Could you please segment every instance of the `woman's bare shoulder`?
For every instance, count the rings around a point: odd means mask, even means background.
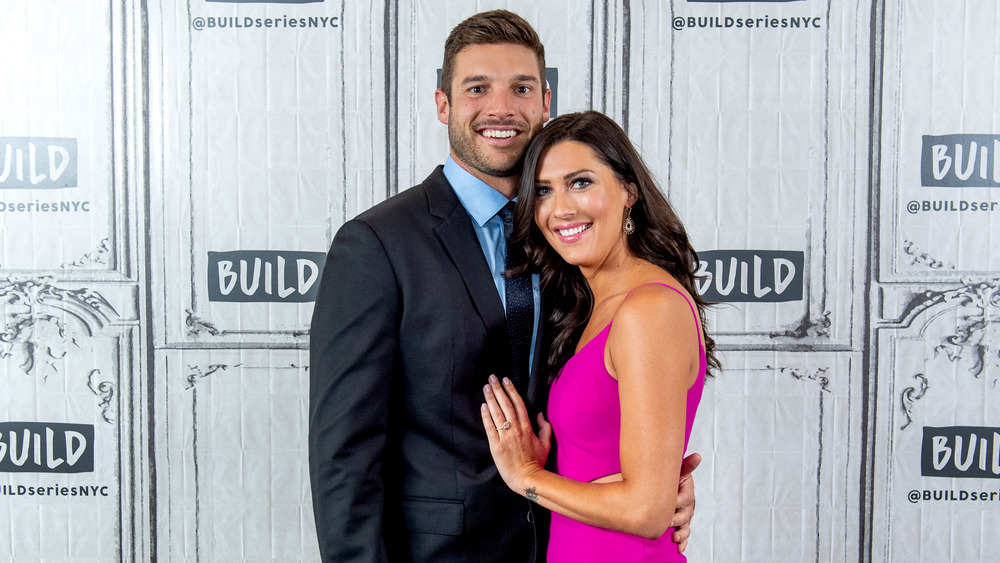
[[[679,283],[671,277],[667,276],[662,280],[647,282],[638,285],[631,290],[615,312],[614,319],[616,324],[626,324],[654,322],[658,325],[660,321],[682,321],[682,325],[690,326],[695,320],[692,309],[693,301],[688,291]]]

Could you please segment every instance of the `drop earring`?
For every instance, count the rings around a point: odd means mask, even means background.
[[[631,207],[628,207],[625,219],[622,226],[622,231],[627,235],[631,235],[635,230],[635,226],[634,222],[631,218]]]

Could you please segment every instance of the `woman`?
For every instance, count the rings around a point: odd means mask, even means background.
[[[693,286],[697,257],[680,222],[622,129],[606,116],[593,111],[561,116],[550,122],[528,147],[519,192],[515,237],[524,241],[530,267],[540,271],[545,300],[552,307],[546,329],[551,338],[548,366],[553,378],[548,405],[551,426],[540,413],[536,437],[524,404],[511,383],[491,377],[484,389],[483,421],[500,475],[512,490],[553,511],[547,561],[686,561],[666,532],[673,514],[681,464],[708,366],[718,367],[712,339],[704,332],[704,303]],[[553,434],[558,442],[555,474],[544,469]]]

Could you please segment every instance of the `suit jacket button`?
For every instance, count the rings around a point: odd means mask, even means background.
[[[527,513],[527,521],[532,524],[534,524],[534,519],[532,510]]]

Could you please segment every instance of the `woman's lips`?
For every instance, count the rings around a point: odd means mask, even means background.
[[[587,231],[592,225],[592,223],[579,223],[581,224],[569,225],[553,229],[560,238],[567,242],[572,242],[582,237],[583,233]]]

